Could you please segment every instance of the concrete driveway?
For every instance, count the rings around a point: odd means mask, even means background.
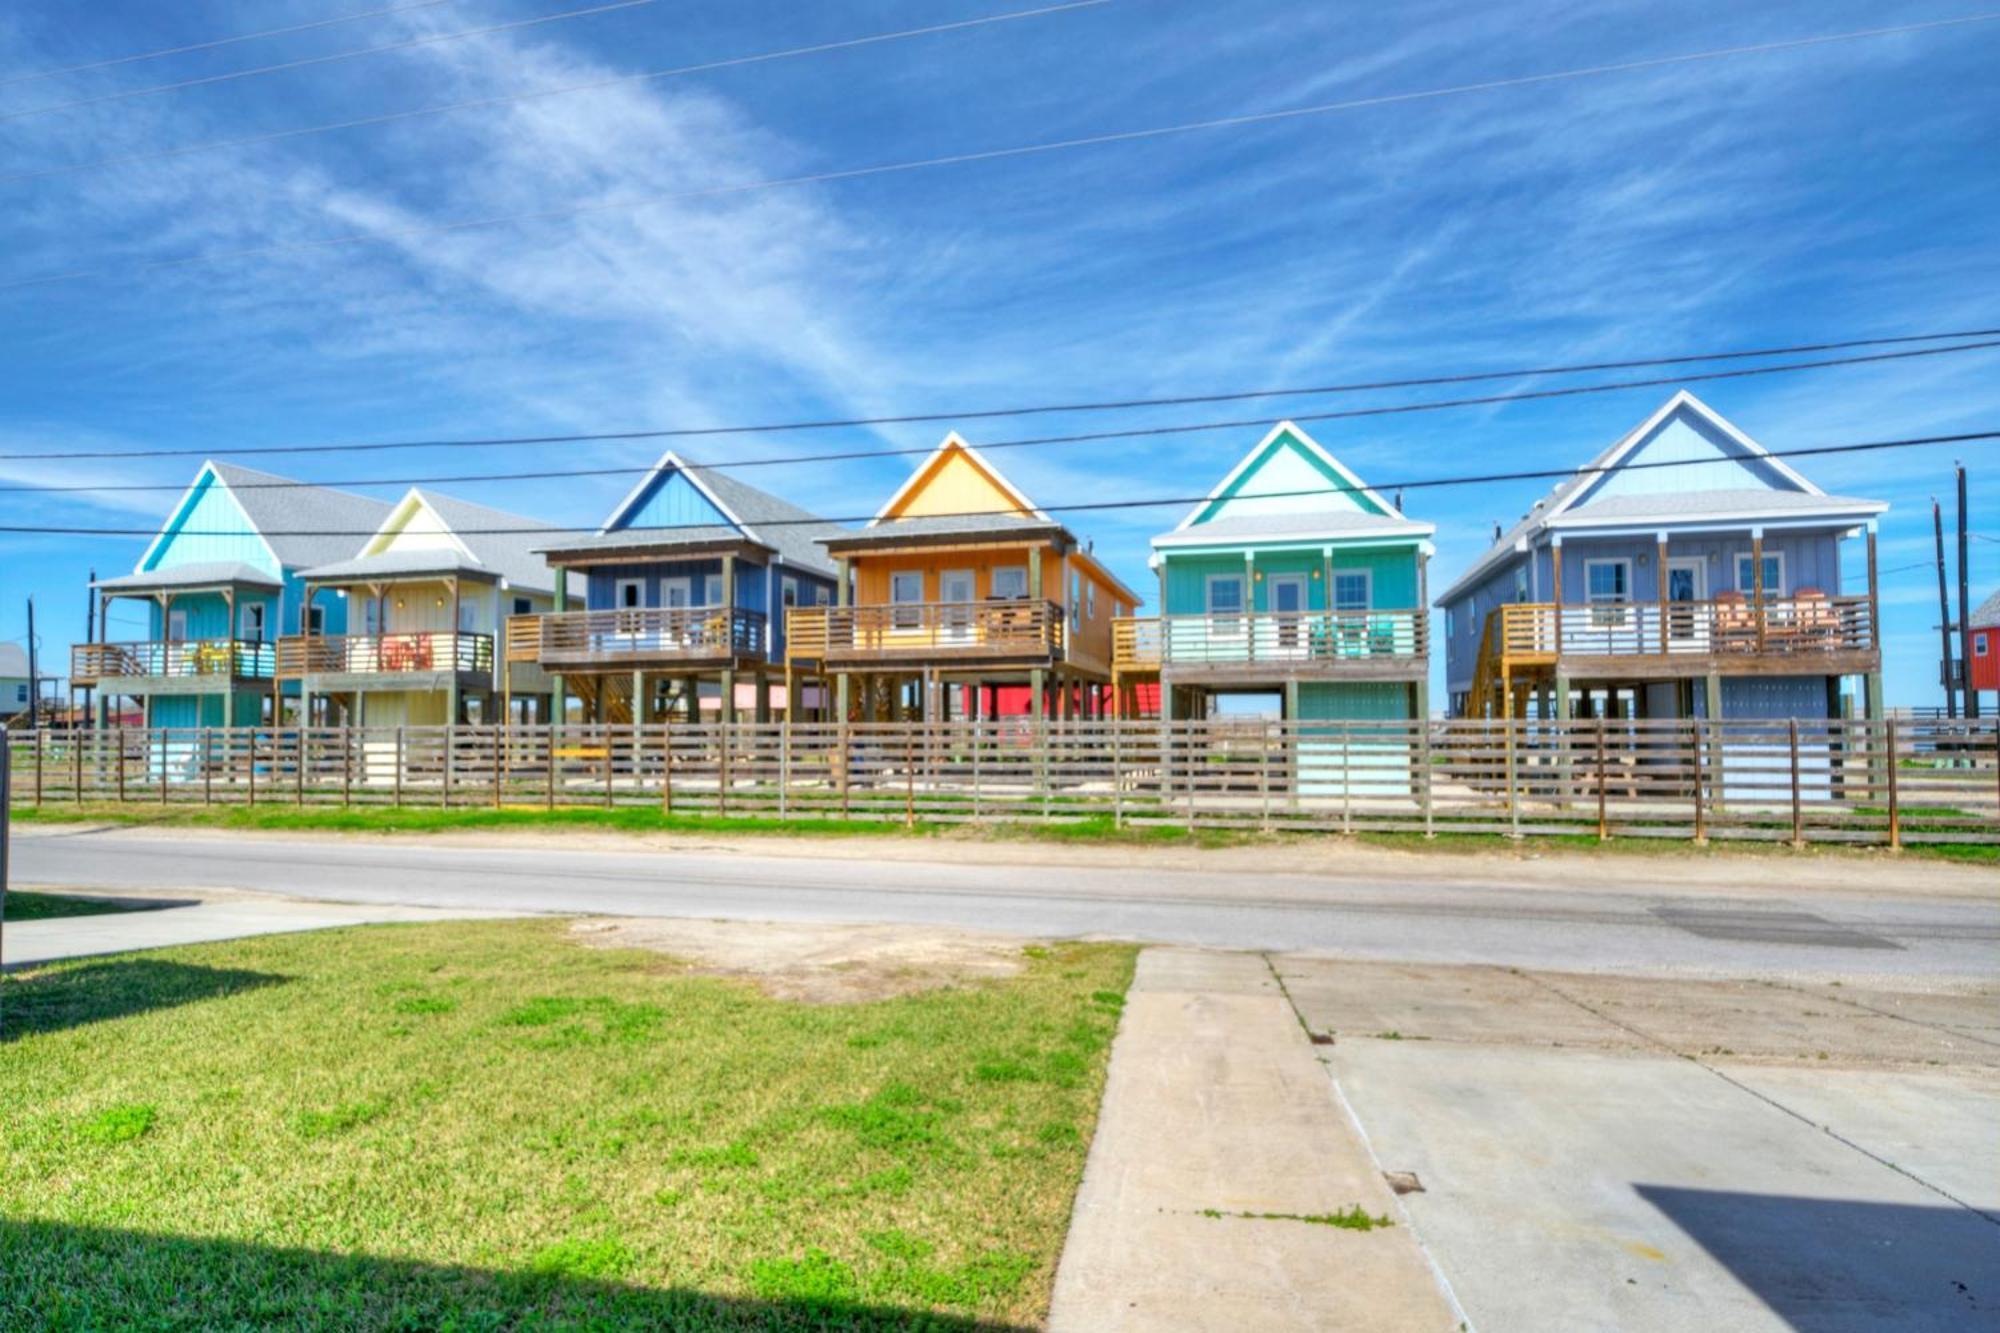
[[[1401,1202],[1475,1330],[2000,1330],[2000,989],[1977,985],[1914,990],[1520,972],[1513,969],[1407,966],[1288,957],[1274,961],[1336,1084],[1386,1170],[1414,1172],[1424,1189]]]

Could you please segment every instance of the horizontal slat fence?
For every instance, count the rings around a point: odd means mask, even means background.
[[[502,727],[104,729],[12,735],[16,805],[90,802],[446,807],[650,807],[674,813],[793,819],[1055,822],[1107,817],[1118,826],[1700,838],[1865,843],[2000,841],[2000,731],[1994,720],[1784,721],[1587,720],[1321,721],[1036,721],[1027,718],[985,722],[841,724],[732,723]]]

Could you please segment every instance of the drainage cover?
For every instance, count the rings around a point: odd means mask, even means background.
[[[1902,946],[1882,937],[1862,932],[1810,912],[1785,910],[1660,906],[1651,909],[1653,914],[1666,923],[1700,937],[1731,942],[1792,944],[1816,947],[1901,950]]]

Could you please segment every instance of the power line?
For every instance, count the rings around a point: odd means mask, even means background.
[[[1614,472],[1711,465],[1714,459],[1667,459],[1559,469],[1540,469],[1414,479],[1372,483],[1368,488],[1375,492],[1454,487],[1540,479],[1566,479]],[[2000,440],[2000,429],[1984,431],[1766,451],[1759,457],[1778,458],[1835,455]],[[1207,494],[1036,506],[1043,513],[1100,512],[1198,504],[1212,498]],[[78,536],[155,536],[158,529],[20,525],[0,525],[0,533]],[[459,535],[521,535],[553,537],[598,531],[600,525],[558,526],[536,524],[501,528],[455,527]],[[874,514],[769,520],[750,525],[757,529],[869,522]],[[373,537],[376,529],[264,530],[266,537]],[[1344,493],[1345,487],[1316,487],[1259,493],[1258,499],[1298,498]],[[642,533],[713,529],[714,523],[639,526],[620,531]],[[979,510],[924,516],[928,519],[989,518],[996,511]],[[232,532],[181,529],[180,536],[235,536]]]
[[[558,220],[644,208],[670,202],[731,196],[764,190],[872,178],[884,175],[1019,158],[1088,147],[1138,142],[1203,131],[1238,128],[1353,110],[1756,54],[1760,54],[2000,20],[1998,11],[1943,20],[1819,35],[1407,92],[1021,145],[678,191],[637,198],[492,215],[206,253],[108,268],[71,270],[0,282],[0,290],[100,276],[148,272],[237,259],[342,247],[422,235],[447,234],[520,222]]]
[[[381,125],[416,118],[522,102],[641,82],[652,81],[831,52],[1057,14],[1107,4],[1112,0],[1073,0],[1063,3],[958,21],[734,57],[523,92],[471,99],[452,103],[219,140],[0,175],[0,184],[17,183],[90,169],[169,159],[220,149],[247,147],[322,133]]]
[[[634,441],[977,419],[1339,393],[1575,373],[1626,365],[1638,367],[1774,355],[1793,349],[1764,349],[1575,366],[1487,372],[1304,388],[1145,399],[745,426],[679,427],[557,435],[358,442],[341,444],[277,445],[218,450],[207,447],[85,451],[0,453],[0,461],[34,461],[349,453]],[[1991,349],[2000,345],[1997,339],[1910,350],[1540,390],[1534,390],[1290,416],[1298,422],[1392,415],[1647,388]],[[1262,417],[998,441],[982,444],[981,449],[1020,448],[1269,425]],[[930,452],[926,446],[756,458],[709,465],[724,469],[910,455]],[[415,481],[521,480],[547,476],[610,475],[647,469],[618,469],[353,481],[339,484],[408,484]],[[1966,336],[1958,334],[1924,334],[1820,344],[1833,349]],[[119,486],[23,487],[0,487],[0,492],[26,490],[118,490]],[[129,489],[176,489],[147,484]]]
[[[655,3],[655,0],[610,0],[592,7],[538,16],[444,34],[429,34],[393,43],[326,54],[254,68],[119,91],[0,113],[1,122],[133,98],[199,87],[356,58],[595,15]]]
[[[452,3],[459,0],[416,0],[416,2],[180,46],[93,61],[52,69],[0,78],[0,87],[97,69],[208,50],[265,38],[287,35]]]

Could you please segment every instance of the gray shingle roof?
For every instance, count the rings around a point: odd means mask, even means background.
[[[1197,545],[1210,543],[1251,542],[1307,536],[1376,536],[1421,539],[1435,532],[1435,525],[1401,517],[1361,513],[1345,508],[1338,510],[1235,515],[1162,534],[1153,539],[1153,545]]]
[[[723,472],[696,464],[684,464],[685,470],[699,480],[747,528],[752,539],[775,549],[784,562],[834,578],[837,572],[820,544],[822,539],[839,536],[850,530]]]
[[[1887,507],[1884,503],[1852,497],[1821,495],[1753,488],[1706,491],[1679,491],[1665,494],[1616,496],[1572,508],[1553,521],[1556,526],[1597,521],[1655,519],[1665,521],[1699,518],[1705,515],[1751,513],[1764,514],[1825,512],[1830,515],[1877,512]]]
[[[99,580],[94,586],[112,592],[195,587],[216,587],[233,584],[271,589],[282,588],[280,580],[254,565],[232,561],[211,561],[176,565],[150,571],[130,574]]]
[[[230,463],[213,461],[209,464],[286,568],[305,568],[349,557],[382,522],[391,510],[391,503],[332,488],[294,483],[289,479]],[[332,533],[333,535],[284,535],[285,533]]]
[[[605,533],[566,535],[543,540],[536,548],[541,551],[590,551],[615,552],[629,550],[636,552],[685,547],[706,547],[721,543],[742,543],[751,540],[735,528],[723,525],[690,525],[668,528],[622,529]],[[751,545],[764,546],[765,543],[751,541]]]
[[[1996,590],[1977,606],[1970,615],[1969,628],[1979,628],[2000,627],[2000,590]]]
[[[0,678],[27,678],[29,665],[26,652],[21,645],[8,642],[0,642]]]
[[[440,548],[427,550],[392,551],[335,562],[301,571],[301,576],[316,583],[417,576],[464,576],[487,581],[497,581],[501,574],[464,557],[455,550]]]
[[[880,520],[861,530],[839,530],[826,540],[838,545],[846,539],[852,542],[891,543],[898,538],[955,536],[984,537],[999,535],[1041,533],[1060,533],[1067,536],[1067,530],[1054,521],[1013,512],[997,512],[984,514],[922,516]]]
[[[552,592],[555,585],[552,571],[537,550],[550,544],[550,537],[561,530],[542,522],[428,490],[419,490],[419,494],[470,550],[483,568],[499,573],[515,589]]]

